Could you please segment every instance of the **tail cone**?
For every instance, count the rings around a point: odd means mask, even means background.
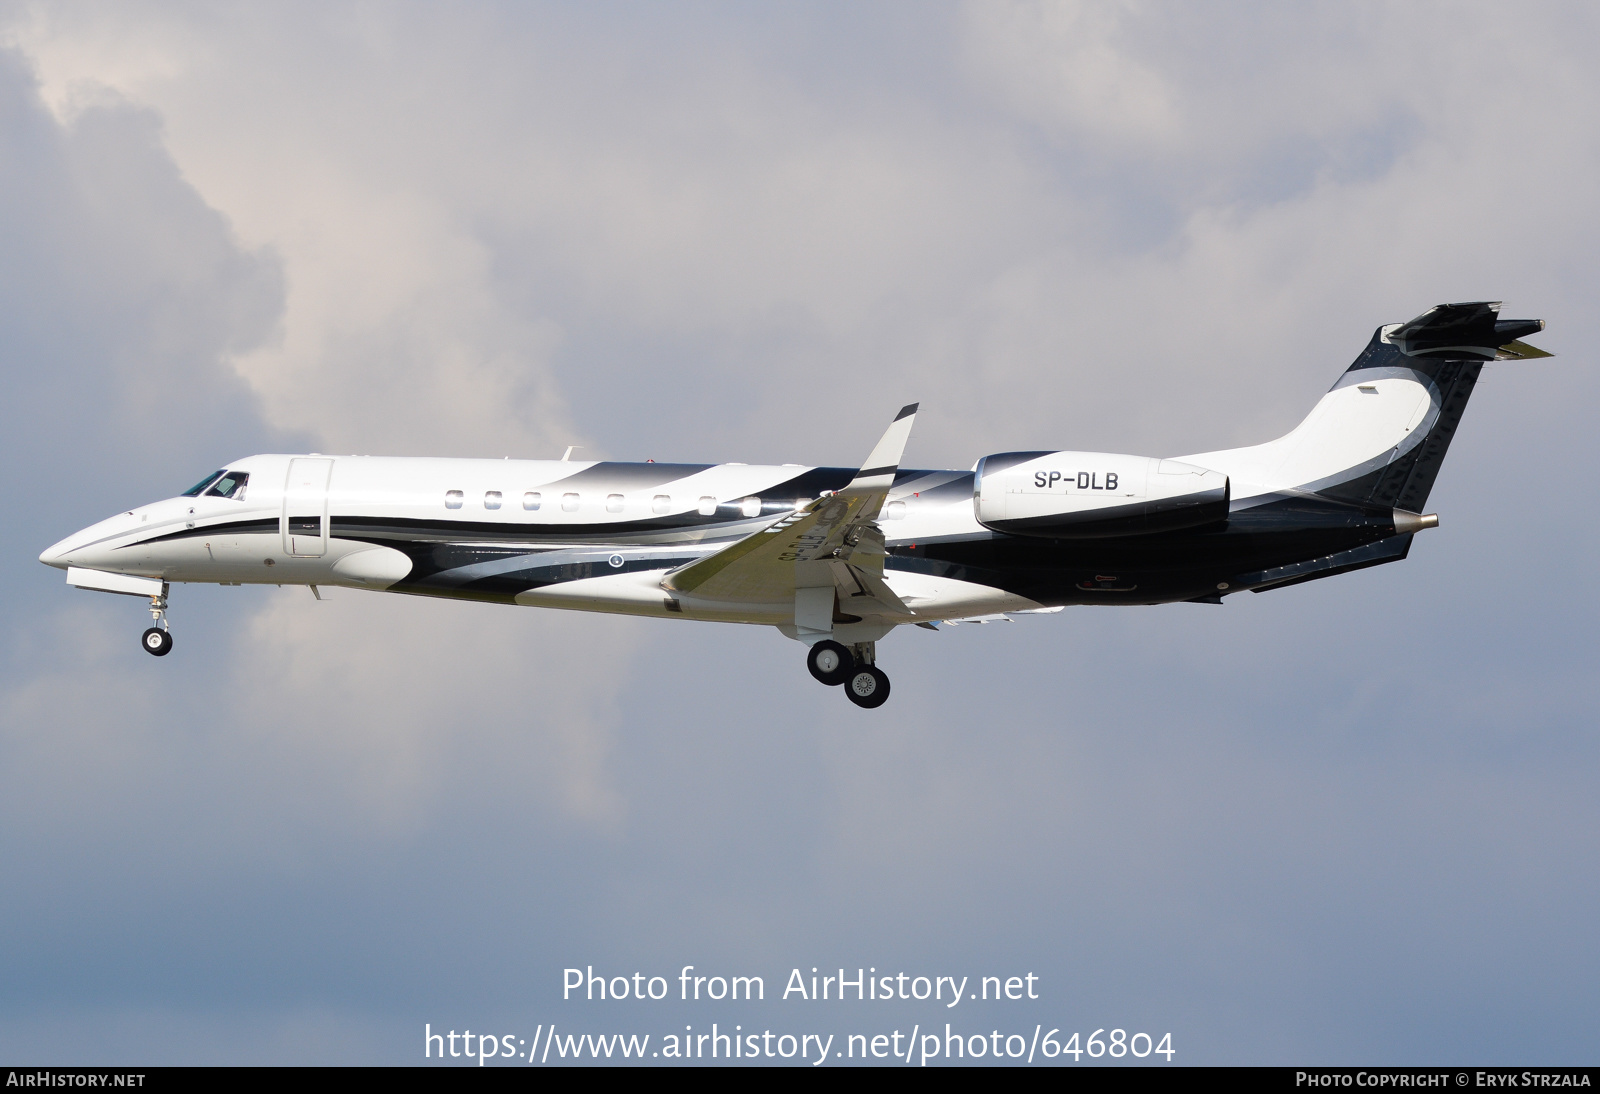
[[[1395,508],[1392,513],[1396,534],[1414,533],[1423,530],[1438,527],[1439,521],[1437,514],[1419,514]]]

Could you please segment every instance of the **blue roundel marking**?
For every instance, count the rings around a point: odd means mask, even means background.
[[[615,568],[619,568],[624,565],[624,558],[619,554],[612,554],[608,560],[610,565]]]

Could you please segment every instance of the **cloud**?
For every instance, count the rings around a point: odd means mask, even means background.
[[[1174,136],[1180,122],[1172,90],[1160,74],[1124,49],[1118,31],[1136,9],[1132,4],[1113,2],[1019,3],[968,6],[966,43],[974,69],[987,79],[1020,111],[1061,132],[1113,142],[1160,143]]]
[[[85,524],[86,514],[101,514],[174,492],[246,445],[269,447],[275,442],[230,363],[274,339],[283,301],[282,273],[270,250],[241,248],[225,220],[183,181],[163,144],[160,121],[152,112],[112,95],[102,96],[62,126],[42,108],[29,66],[15,51],[0,51],[0,182],[9,198],[0,209],[0,354],[5,366],[7,396],[0,404],[0,452],[13,473],[0,490],[7,513],[28,515],[0,525],[7,557],[31,562],[45,545]],[[47,584],[44,569],[28,565],[13,572],[12,586],[25,604]],[[20,657],[29,647],[18,635],[9,645]]]

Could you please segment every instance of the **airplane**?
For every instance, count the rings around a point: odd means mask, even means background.
[[[1499,303],[1473,302],[1437,306],[1407,323],[1385,325],[1294,431],[1261,445],[1168,458],[1077,451],[1019,451],[986,455],[968,471],[900,468],[918,404],[903,407],[860,468],[570,460],[500,460],[265,454],[234,461],[177,496],[129,510],[70,535],[39,556],[80,588],[149,598],[153,622],[140,641],[156,657],[174,648],[167,608],[171,583],[268,584],[345,587],[449,598],[675,619],[769,625],[806,646],[810,674],[866,709],[882,705],[891,690],[875,648],[894,628],[992,621],[1079,605],[1217,604],[1234,593],[1267,591],[1406,558],[1414,534],[1439,524],[1424,506],[1484,362],[1551,357],[1520,339],[1544,328],[1543,320],[1499,320]]]

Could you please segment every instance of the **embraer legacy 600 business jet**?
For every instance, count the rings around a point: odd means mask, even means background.
[[[174,645],[165,612],[171,582],[340,586],[524,605],[772,626],[809,647],[808,669],[862,707],[880,706],[890,691],[875,644],[896,627],[997,619],[1085,604],[1215,603],[1243,589],[1257,592],[1403,559],[1416,532],[1438,524],[1423,508],[1484,362],[1550,356],[1519,341],[1545,324],[1498,319],[1498,303],[1444,304],[1407,323],[1384,326],[1296,430],[1259,446],[1169,458],[1072,451],[1010,452],[985,456],[967,472],[900,469],[917,405],[904,407],[859,470],[835,467],[258,455],[229,464],[178,496],[123,513],[68,537],[40,555],[76,587],[149,597],[155,622],[141,639],[149,653],[165,656]]]

